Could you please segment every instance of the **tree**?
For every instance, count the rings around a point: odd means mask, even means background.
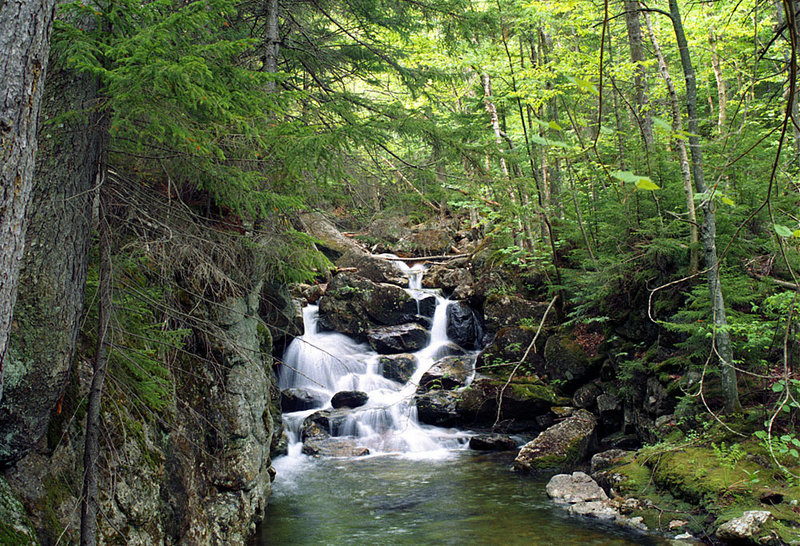
[[[50,36],[55,10],[55,0],[28,1],[4,2],[0,5],[0,54],[4,60],[0,69],[0,180],[3,189],[0,195],[0,402],[3,396],[3,381],[6,356],[17,286],[21,256],[24,248],[25,217],[31,191],[36,150],[36,129],[48,61]]]

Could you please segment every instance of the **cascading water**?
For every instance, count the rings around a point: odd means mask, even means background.
[[[315,304],[305,307],[303,313],[305,334],[292,342],[285,353],[279,379],[279,389],[302,389],[314,399],[315,408],[283,414],[289,437],[289,457],[298,457],[301,452],[300,430],[305,418],[319,410],[331,408],[331,398],[339,391],[362,391],[369,395],[366,405],[348,411],[338,423],[335,431],[330,431],[338,437],[352,438],[355,444],[368,448],[371,454],[388,453],[403,453],[413,457],[423,456],[463,447],[468,436],[458,431],[419,424],[413,397],[420,379],[430,368],[450,342],[447,335],[447,308],[451,301],[440,296],[438,291],[421,288],[424,268],[421,264],[410,267],[400,261],[395,261],[396,266],[407,275],[409,282],[407,292],[419,302],[425,297],[436,296],[436,305],[432,320],[428,345],[415,353],[417,367],[410,379],[404,385],[384,377],[379,373],[380,356],[367,345],[359,343],[340,333],[320,331],[318,327],[318,308]]]

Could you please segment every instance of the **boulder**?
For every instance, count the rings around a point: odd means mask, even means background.
[[[340,272],[331,281],[319,304],[319,324],[322,328],[339,332],[364,340],[369,330],[377,326],[393,326],[411,322],[425,320],[417,315],[417,302],[402,288],[389,284],[379,284],[358,276]]]
[[[525,357],[526,351],[534,337],[535,331],[528,328],[514,327],[501,328],[478,356],[478,366],[482,373],[506,377],[516,363],[522,360],[525,355],[524,366],[527,370],[534,370],[538,373],[544,370],[544,361],[541,356],[531,349]]]
[[[380,327],[372,329],[367,332],[367,339],[371,347],[377,352],[381,354],[393,354],[413,352],[421,349],[425,347],[429,341],[429,333],[426,329],[419,325],[414,323],[410,323],[397,326],[390,326]]]
[[[290,388],[281,391],[281,408],[282,412],[287,413],[306,410],[322,404],[307,390],[298,388]]]
[[[354,457],[368,455],[370,449],[356,444],[356,439],[343,437],[335,438],[331,437],[314,424],[308,431],[308,434],[303,441],[302,453],[313,456],[340,457]]]
[[[483,451],[506,451],[515,449],[517,445],[515,441],[509,436],[501,434],[484,434],[471,437],[469,443],[469,447],[474,450]]]
[[[619,430],[623,423],[623,410],[622,405],[618,398],[609,394],[601,394],[597,399],[597,412],[600,418],[600,423],[604,431],[614,431]]]
[[[415,250],[424,254],[444,254],[448,252],[453,243],[453,235],[449,230],[440,228],[421,227],[415,227],[407,240],[411,249]]]
[[[608,496],[602,488],[588,475],[583,472],[574,472],[571,474],[560,474],[553,476],[546,486],[547,495],[552,499],[559,502],[573,503],[608,500]]]
[[[415,398],[419,422],[436,426],[447,427],[455,426],[461,423],[462,419],[457,409],[457,404],[460,398],[459,392],[451,391],[447,391],[437,390],[422,394],[418,394]]]
[[[330,250],[339,255],[349,252],[361,253],[365,252],[360,245],[353,240],[346,237],[337,229],[333,223],[320,213],[316,212],[308,212],[300,215],[300,219],[304,227],[306,232],[317,240],[317,244]]]
[[[474,280],[472,273],[465,267],[452,267],[452,264],[436,264],[429,269],[423,279],[423,286],[430,288],[440,288],[447,294],[452,294],[455,299],[462,299],[470,297],[475,293],[472,287]]]
[[[578,388],[574,394],[572,399],[574,407],[588,409],[594,406],[597,400],[598,395],[602,392],[598,386],[593,383],[589,383]]]
[[[536,417],[548,413],[551,406],[555,404],[557,399],[553,390],[544,384],[524,382],[512,382],[504,389],[506,382],[502,380],[483,377],[478,377],[470,384],[470,388],[461,391],[461,398],[458,404],[458,411],[467,423],[477,426],[492,426],[497,418],[498,400],[502,391],[502,404],[500,416],[501,420],[508,421],[510,429],[515,431],[532,430],[541,430],[536,421]]]
[[[597,421],[596,417],[585,410],[578,410],[575,414],[563,421],[547,429],[521,449],[514,462],[514,469],[520,471],[530,471],[552,469],[565,469],[582,461],[593,442]]]
[[[772,516],[769,511],[754,511],[745,512],[739,517],[730,520],[719,527],[716,532],[716,536],[722,541],[732,543],[758,543],[756,536],[759,532],[761,528]]]
[[[331,404],[334,409],[345,408],[356,408],[365,405],[369,398],[367,393],[360,391],[339,391],[331,398]]]
[[[273,341],[273,345],[279,352],[283,351],[291,340],[302,335],[304,331],[304,326],[301,301],[293,297],[285,285],[265,283],[262,289],[258,312],[260,318],[269,328]]]
[[[438,360],[444,358],[448,356],[462,356],[467,354],[467,351],[458,345],[452,342],[448,342],[438,347],[432,356],[433,360]]]
[[[591,473],[594,474],[596,472],[610,468],[626,458],[632,452],[620,449],[613,449],[598,453],[592,456],[591,461]]]
[[[472,373],[474,365],[474,357],[468,356],[448,356],[434,363],[429,370],[422,375],[419,382],[418,392],[424,392],[429,390],[438,389],[451,390],[465,386],[467,381]]]
[[[549,304],[547,303],[529,301],[517,295],[501,294],[494,294],[489,296],[484,304],[484,318],[487,329],[495,333],[503,328],[513,326],[522,326],[526,321],[535,331]],[[545,325],[551,325],[555,323],[555,313],[551,312]]]
[[[483,336],[483,329],[480,323],[480,319],[471,307],[465,303],[460,302],[450,304],[447,308],[447,333],[448,337],[460,346],[471,350],[480,348]]]
[[[572,385],[578,385],[586,379],[591,369],[591,364],[589,358],[579,344],[569,336],[557,334],[549,337],[546,341],[544,351],[545,365],[544,370],[551,380],[562,382],[567,389]]]
[[[384,356],[380,357],[378,370],[381,375],[386,378],[404,384],[409,380],[417,368],[418,362],[415,356],[408,353]]]
[[[349,251],[336,261],[336,265],[340,268],[355,268],[358,275],[376,283],[384,283],[393,284],[402,287],[407,286],[408,280],[402,271],[391,261],[387,259],[360,252]]]
[[[329,410],[322,410],[314,413],[305,418],[301,426],[300,431],[301,439],[304,443],[307,439],[319,436],[321,433],[328,436],[337,436],[341,433],[350,411],[344,408]]]

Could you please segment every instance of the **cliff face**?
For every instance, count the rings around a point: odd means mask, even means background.
[[[103,451],[101,455],[100,537],[103,543],[148,544],[244,544],[262,517],[270,494],[271,468],[270,448],[280,433],[279,397],[272,368],[272,335],[258,315],[263,297],[281,298],[264,290],[262,280],[253,280],[245,294],[214,301],[203,299],[184,302],[205,325],[191,330],[187,353],[172,364],[175,393],[167,408],[156,415],[139,416],[127,396],[106,395],[103,408]],[[91,381],[91,363],[79,357],[63,400],[53,411],[48,434],[30,453],[5,470],[5,477],[27,512],[27,517],[43,544],[78,540],[79,526],[85,394]]]

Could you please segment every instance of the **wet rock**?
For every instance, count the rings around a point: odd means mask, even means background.
[[[484,318],[487,329],[495,333],[503,328],[521,326],[525,323],[535,331],[548,306],[547,303],[529,301],[517,295],[495,294],[488,297],[484,305]],[[555,315],[552,311],[548,315],[547,325],[554,325]]]
[[[391,260],[359,252],[348,251],[340,258],[336,261],[336,265],[340,268],[355,268],[358,275],[376,283],[387,283],[396,285],[404,288],[408,283],[406,276]]]
[[[620,449],[613,449],[597,453],[591,457],[591,473],[593,474],[599,471],[604,470],[613,466],[627,457],[632,452]]]
[[[542,384],[523,382],[510,382],[506,388],[506,381],[492,378],[478,377],[471,384],[469,388],[461,391],[461,398],[458,404],[458,410],[466,422],[476,426],[492,426],[498,416],[498,400],[502,391],[502,401],[500,419],[507,422],[509,426],[508,430],[516,431],[531,430],[542,430],[536,424],[536,417],[548,413],[551,406],[556,403],[556,395],[552,389]]]
[[[471,297],[474,293],[473,285],[474,283],[474,278],[471,272],[466,267],[453,267],[443,264],[436,264],[429,269],[423,279],[423,286],[430,288],[440,288],[447,294],[452,294],[453,299],[463,299]]]
[[[574,515],[586,516],[606,520],[613,520],[617,518],[619,514],[617,510],[606,502],[592,501],[590,502],[582,502],[571,505],[568,509],[568,512]]]
[[[602,393],[600,389],[595,383],[589,383],[578,388],[573,395],[573,403],[575,407],[587,409],[593,407],[597,401],[597,397]]]
[[[300,429],[300,433],[301,439],[305,442],[309,438],[317,437],[321,434],[328,436],[336,436],[340,435],[350,411],[344,408],[329,410],[322,410],[314,413],[305,418]]]
[[[550,469],[563,469],[579,463],[585,456],[592,443],[597,423],[597,418],[586,410],[578,410],[573,416],[547,429],[521,449],[514,462],[514,469],[520,471],[530,471]]]
[[[298,388],[291,388],[281,391],[281,410],[285,413],[307,410],[319,405],[319,401],[307,390]]]
[[[719,527],[716,532],[716,536],[722,541],[732,543],[757,543],[756,536],[759,532],[761,528],[772,516],[769,511],[746,511],[739,517],[730,520]]]
[[[431,357],[435,360],[439,360],[448,356],[459,356],[466,355],[467,351],[461,347],[454,343],[449,342],[440,346]]]
[[[418,415],[419,422],[436,426],[447,427],[455,426],[461,423],[462,419],[457,409],[457,404],[460,398],[459,392],[451,391],[447,391],[438,390],[416,395],[415,399]]]
[[[340,255],[349,252],[364,253],[365,251],[360,245],[353,240],[346,237],[337,229],[333,223],[320,213],[316,212],[309,212],[300,215],[300,219],[304,226],[306,232],[317,240],[319,245],[331,250],[335,254]]]
[[[285,285],[265,283],[261,295],[258,312],[260,318],[268,327],[273,340],[274,347],[281,353],[294,337],[302,336],[304,332],[304,325],[302,311],[302,302],[292,296]]]
[[[601,425],[605,431],[612,431],[617,430],[623,425],[623,410],[622,405],[617,397],[609,394],[601,394],[597,399],[597,413],[599,413]]]
[[[410,379],[417,367],[418,362],[415,356],[408,353],[395,355],[381,356],[379,362],[379,373],[386,378],[404,384]]]
[[[302,453],[317,457],[356,457],[369,455],[369,449],[365,447],[357,445],[354,439],[346,438],[311,438],[304,442],[302,449]]]
[[[457,302],[449,305],[447,309],[447,333],[448,337],[460,346],[469,349],[479,349],[483,336],[483,329],[480,323],[480,319],[471,307],[465,303],[461,302]]]
[[[29,520],[26,514],[25,508],[16,496],[3,477],[0,477],[0,540],[7,544],[37,544],[39,543],[35,529],[33,529]]]
[[[429,332],[422,326],[412,323],[395,326],[388,326],[375,328],[368,331],[367,335],[367,339],[371,347],[377,352],[381,354],[392,354],[413,352],[421,349],[426,346],[429,341]]]
[[[485,451],[506,451],[516,449],[516,443],[510,436],[499,434],[486,434],[471,437],[469,443],[469,447],[474,450]]]
[[[564,335],[557,334],[549,337],[546,342],[544,350],[545,366],[545,371],[552,380],[563,382],[567,389],[570,385],[580,384],[587,376],[590,371],[590,360],[579,344],[573,339]]]
[[[448,356],[434,363],[428,371],[424,373],[420,379],[418,392],[424,392],[428,390],[438,389],[451,390],[465,386],[466,382],[473,371],[474,363],[474,358],[470,356]]]
[[[610,449],[632,450],[640,447],[641,442],[636,434],[626,434],[622,432],[618,432],[601,439],[600,444]]]
[[[607,500],[608,496],[602,488],[588,475],[582,472],[575,472],[571,474],[560,474],[553,476],[546,486],[546,491],[549,497],[554,500],[560,502],[573,503],[594,501],[601,500]]]
[[[324,296],[319,301],[319,323],[322,328],[339,332],[353,336],[361,340],[365,339],[368,331],[376,326],[394,326],[419,320],[417,313],[417,302],[402,288],[389,284],[378,284],[361,277],[340,272],[330,282]]]
[[[345,408],[356,408],[365,405],[369,398],[367,393],[360,391],[339,391],[331,398],[331,404],[334,409]]]

